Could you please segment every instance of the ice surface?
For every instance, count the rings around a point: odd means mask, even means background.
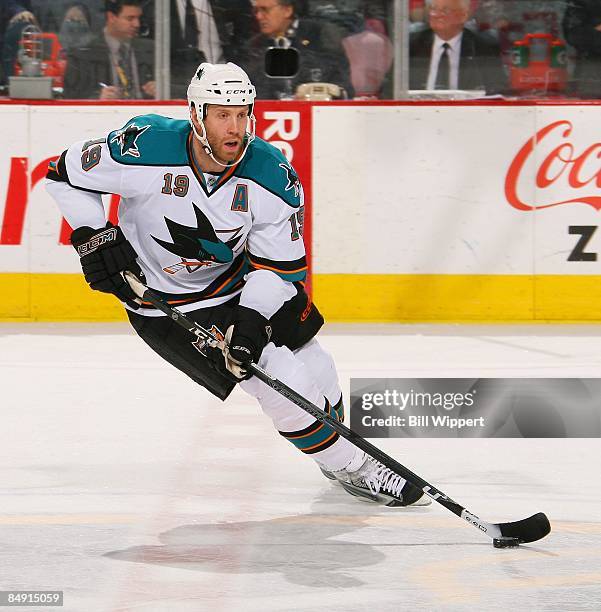
[[[125,325],[0,324],[1,485],[0,536],[0,589],[64,589],[64,611],[238,611],[557,610],[601,610],[601,491],[599,439],[377,439],[376,444],[484,519],[493,522],[519,519],[542,510],[550,517],[553,531],[546,539],[516,549],[494,550],[490,540],[436,503],[428,508],[390,509],[362,503],[322,477],[315,465],[275,432],[254,401],[237,390],[224,405],[156,357]],[[488,376],[599,377],[601,362],[601,326],[373,326],[329,326],[321,336],[322,343],[334,353],[346,392],[349,377]]]

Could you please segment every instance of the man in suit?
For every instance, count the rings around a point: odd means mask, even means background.
[[[154,64],[154,46],[152,41],[138,38],[142,13],[141,0],[106,0],[106,23],[102,34],[94,39],[88,46],[72,50],[68,56],[64,92],[66,98],[131,99],[154,98],[156,90],[153,78]]]
[[[470,16],[470,0],[430,0],[427,5],[429,28],[411,35],[409,72],[410,88],[419,90],[450,89],[470,90],[483,89],[489,94],[501,92],[506,88],[506,78],[503,67],[500,48],[494,39],[464,27]]]
[[[332,83],[344,89],[349,97],[353,96],[353,89],[350,80],[350,70],[348,61],[341,45],[339,36],[334,30],[329,31],[326,26],[311,20],[298,17],[294,0],[254,0],[254,11],[260,33],[250,40],[245,54],[240,62],[247,72],[255,85],[258,97],[264,99],[278,99],[292,97],[298,85],[311,82]],[[264,60],[266,50],[273,46],[288,46],[296,48],[299,53],[299,72],[293,79],[271,78],[265,75]]]
[[[170,9],[171,33],[171,98],[186,98],[190,75],[194,73],[201,62],[218,63],[224,61],[240,62],[242,48],[253,34],[253,18],[250,0],[171,0]]]
[[[581,96],[587,98],[601,98],[601,0],[569,0],[567,5],[562,24],[566,41],[576,49],[578,53],[574,76],[576,92]]]

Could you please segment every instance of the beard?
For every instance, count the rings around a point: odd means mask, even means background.
[[[232,162],[238,158],[243,148],[244,143],[244,139],[240,139],[235,146],[228,146],[226,141],[221,140],[219,143],[216,143],[209,141],[211,148],[216,159],[223,162]]]

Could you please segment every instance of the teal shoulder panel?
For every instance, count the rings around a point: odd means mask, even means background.
[[[128,165],[155,166],[167,166],[188,165],[186,142],[190,129],[189,121],[183,120],[178,120],[154,114],[148,114],[135,117],[129,120],[122,129],[112,131],[108,137],[108,144],[111,156],[117,162]]]
[[[235,173],[239,177],[249,179],[283,199],[290,206],[296,208],[300,206],[301,185],[297,174],[280,150],[257,136],[253,141]]]

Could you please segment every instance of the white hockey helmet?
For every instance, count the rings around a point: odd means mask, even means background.
[[[234,63],[220,64],[213,64],[205,62],[201,64],[192,78],[187,91],[188,103],[191,111],[193,104],[197,109],[200,119],[204,119],[206,115],[206,104],[227,105],[249,105],[249,116],[252,113],[256,92],[254,87],[245,71]]]
[[[205,151],[219,164],[226,167],[238,163],[245,153],[250,143],[255,138],[255,118],[253,112],[256,90],[245,71],[231,61],[226,64],[213,64],[205,62],[200,64],[191,80],[187,90],[187,96],[190,115],[190,121],[194,134],[201,142]],[[249,105],[249,125],[246,131],[246,145],[239,159],[231,164],[223,164],[214,158],[212,151],[207,138],[204,123],[207,113],[208,104],[232,106],[238,106]],[[192,110],[196,107],[197,117],[202,129],[202,135],[198,134],[192,119]]]

